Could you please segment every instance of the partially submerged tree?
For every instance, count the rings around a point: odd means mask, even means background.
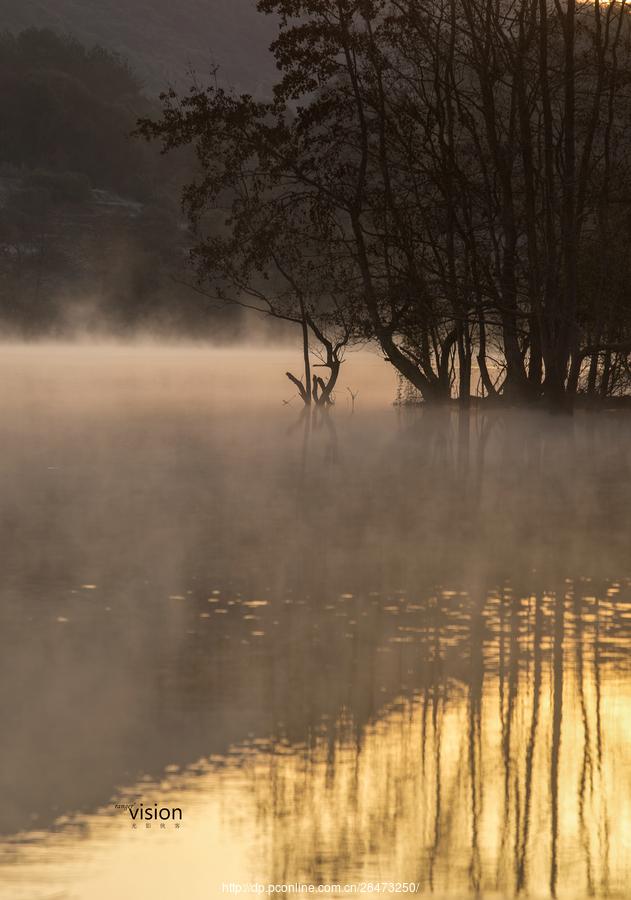
[[[612,391],[611,361],[628,370],[631,336],[626,293],[611,263],[610,240],[631,196],[631,69],[630,28],[624,0],[576,4],[576,0],[493,2],[489,0],[436,0],[432,5],[391,0],[260,0],[259,9],[280,16],[280,35],[273,48],[281,76],[271,103],[194,88],[182,99],[166,94],[162,121],[141,123],[144,135],[162,139],[165,147],[194,144],[204,176],[186,191],[185,203],[198,230],[206,209],[227,206],[226,237],[204,239],[195,251],[199,275],[213,274],[263,304],[270,314],[289,317],[322,342],[328,328],[341,329],[342,346],[355,334],[377,341],[390,364],[430,403],[456,397],[468,404],[476,367],[481,394],[524,403],[542,398],[555,408],[570,407],[578,389]],[[304,399],[309,400],[311,374],[305,372]]]
[[[305,404],[331,405],[346,346],[360,337],[356,303],[343,260],[336,256],[328,223],[320,219],[313,197],[298,180],[287,176],[277,164],[277,150],[290,140],[290,131],[281,119],[271,118],[269,105],[253,101],[249,96],[235,98],[216,88],[193,93],[181,100],[172,92],[165,96],[165,114],[162,122],[141,121],[141,134],[162,139],[165,150],[193,142],[200,166],[200,179],[186,186],[183,200],[194,238],[191,258],[197,278],[194,288],[214,303],[246,309],[300,327],[304,365],[302,377],[286,372]],[[328,370],[323,378],[314,368]]]

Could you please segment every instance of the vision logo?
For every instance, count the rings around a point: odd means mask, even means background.
[[[182,808],[178,807],[157,806],[159,804],[145,804],[141,801],[140,803],[133,803],[115,804],[115,808],[127,810],[131,820],[131,826],[134,830],[143,825],[147,829],[155,826],[165,830],[169,826],[180,829],[183,818]]]

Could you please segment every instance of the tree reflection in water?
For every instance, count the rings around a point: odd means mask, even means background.
[[[30,407],[16,390],[5,392],[2,545],[9,564],[0,591],[0,699],[3,733],[0,749],[0,879],[11,876],[10,899],[49,897],[50,889],[33,890],[31,853],[59,871],[60,893],[110,900],[109,883],[138,877],[161,900],[166,862],[187,874],[186,900],[208,897],[211,875],[237,855],[232,879],[275,881],[419,880],[425,893],[450,896],[626,896],[631,854],[628,752],[631,716],[630,461],[630,424],[624,416],[581,416],[563,422],[535,413],[392,410],[321,410],[293,421],[294,409],[234,408],[207,398],[202,362],[183,357],[179,376],[169,364],[162,382],[152,376],[161,355],[118,360],[120,382],[111,382],[112,361],[105,358],[96,386],[74,376],[75,393],[63,388],[67,362],[51,362],[39,382],[28,365]],[[127,862],[128,823],[112,814],[112,798],[140,796],[185,808],[186,842],[142,844],[142,861]],[[50,407],[48,377],[68,403]],[[188,850],[207,867],[196,870],[179,856]],[[98,871],[89,854],[103,853]],[[74,888],[93,872],[89,888]]]

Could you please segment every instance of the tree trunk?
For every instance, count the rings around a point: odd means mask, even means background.
[[[301,322],[303,345],[303,351],[305,378],[305,392],[304,401],[306,405],[310,405],[312,397],[311,380],[311,370],[309,354],[309,338],[307,318],[303,299],[300,296]]]

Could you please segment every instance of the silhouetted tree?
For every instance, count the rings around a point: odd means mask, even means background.
[[[165,98],[165,118],[157,124],[147,119],[140,122],[140,132],[148,137],[161,137],[167,150],[193,141],[201,170],[200,178],[186,186],[183,197],[195,242],[190,254],[197,277],[195,288],[216,305],[241,307],[300,327],[304,364],[303,378],[286,372],[305,404],[330,405],[347,344],[360,337],[358,305],[345,261],[336,252],[337,243],[329,222],[322,218],[318,198],[278,165],[277,152],[285,153],[293,136],[290,124],[269,118],[269,104],[254,102],[250,97],[234,98],[218,88],[194,93],[180,102],[172,91]],[[312,371],[315,366],[329,370],[326,379]],[[312,353],[321,361],[313,364]]]
[[[377,341],[389,361],[429,402],[441,402],[456,394],[465,405],[469,400],[475,366],[482,394],[524,403],[542,398],[554,408],[570,408],[577,391],[585,387],[585,368],[627,367],[631,344],[626,301],[607,247],[630,197],[630,24],[624,3],[529,0],[492,4],[484,0],[441,0],[428,6],[399,0],[259,0],[260,10],[280,16],[280,32],[273,49],[281,74],[273,102],[256,104],[249,96],[231,97],[218,88],[194,89],[179,101],[173,93],[166,95],[163,119],[141,125],[145,136],[162,138],[165,148],[194,144],[204,175],[184,196],[193,221],[204,204],[217,204],[222,190],[230,190],[238,213],[275,222],[279,207],[284,210],[283,243],[312,263],[291,271],[296,297],[311,285],[314,259],[344,278],[336,278],[360,323],[359,331]],[[587,296],[579,275],[588,267],[598,285],[597,297]],[[233,264],[228,251],[206,268],[225,275]],[[612,392],[609,374],[599,379],[605,394]],[[247,159],[250,164],[247,183],[238,168]],[[233,205],[229,227],[238,226]],[[231,251],[239,259],[243,249],[233,244]],[[237,183],[247,196],[235,195]]]

